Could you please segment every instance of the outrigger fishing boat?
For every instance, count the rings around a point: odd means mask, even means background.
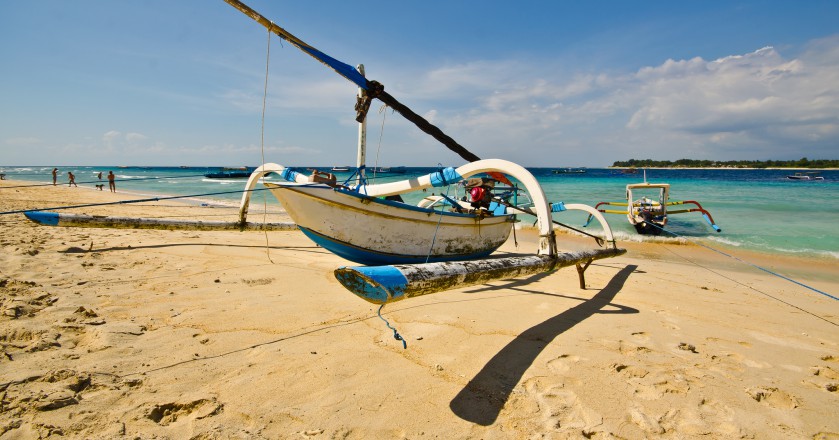
[[[721,232],[721,228],[715,223],[710,213],[706,210],[696,201],[691,200],[681,201],[670,201],[670,184],[664,183],[647,183],[645,174],[645,179],[643,183],[630,184],[626,186],[626,202],[600,202],[594,207],[600,212],[610,214],[624,214],[639,234],[648,235],[660,235],[667,224],[669,215],[674,214],[693,212],[700,212],[703,217],[716,232]],[[686,205],[696,205],[692,208],[673,210],[667,210],[671,206],[683,206]],[[600,209],[605,206],[619,206],[626,207],[626,210]],[[593,218],[590,214],[584,226],[588,225]]]
[[[239,224],[246,225],[250,195],[261,182],[279,201],[301,231],[320,246],[348,260],[367,266],[339,267],[334,275],[342,285],[365,300],[379,305],[415,296],[502,279],[552,271],[561,267],[576,265],[581,288],[585,288],[584,272],[592,261],[621,255],[627,251],[617,248],[610,226],[595,208],[580,204],[549,203],[536,178],[522,166],[502,159],[482,160],[387,93],[381,83],[367,80],[362,66],[352,67],[313,48],[237,0],[224,0],[281,38],[323,63],[358,86],[356,109],[359,126],[357,167],[352,177],[340,183],[333,173],[314,170],[308,174],[274,163],[265,163],[251,174],[244,189],[239,212]],[[442,168],[430,174],[391,183],[368,184],[365,169],[366,114],[373,99],[378,99],[468,161],[464,166]],[[600,222],[605,237],[592,236],[601,247],[586,251],[558,253],[552,213],[581,209]],[[520,213],[537,216],[539,243],[536,255],[499,258],[489,256],[508,239]],[[416,205],[405,203],[401,196],[429,188],[448,188],[439,195],[424,198]],[[468,191],[469,196],[457,200],[446,194],[451,187]],[[278,183],[265,182],[262,177],[271,173],[279,175],[286,182]],[[517,204],[520,189],[525,191],[532,204]],[[512,189],[499,192],[495,185],[500,182]],[[61,224],[61,216],[51,217],[55,224]],[[27,214],[33,221],[38,216]]]
[[[595,259],[612,257],[626,252],[617,248],[609,225],[596,209],[580,204],[549,203],[536,178],[522,166],[500,159],[483,160],[387,93],[382,84],[366,79],[362,65],[354,68],[310,46],[238,0],[224,0],[272,32],[334,70],[357,86],[356,119],[359,124],[359,141],[356,180],[339,183],[332,174],[315,171],[308,176],[275,163],[264,164],[251,175],[241,201],[240,220],[245,222],[251,191],[265,174],[278,173],[286,183],[263,183],[280,202],[298,226],[310,239],[334,253],[357,263],[380,266],[342,267],[336,270],[336,277],[347,289],[369,301],[381,304],[409,297],[498,279],[548,271],[576,263],[582,287],[584,270]],[[366,114],[373,99],[378,99],[469,162],[458,168],[444,168],[425,176],[385,184],[368,184],[365,175]],[[557,250],[552,213],[580,209],[601,222],[609,248],[560,255]],[[512,257],[500,259],[485,259],[506,241],[519,214],[536,214],[539,228],[539,248],[535,257]],[[469,190],[470,199],[457,201],[444,195],[412,205],[403,202],[402,195],[434,187],[447,187],[459,185]],[[492,194],[495,181],[514,186],[508,176],[520,182],[533,202],[533,207],[516,205],[510,198]],[[596,236],[599,245],[605,241]]]

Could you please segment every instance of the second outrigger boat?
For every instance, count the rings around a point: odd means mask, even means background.
[[[600,202],[594,207],[600,212],[610,214],[621,214],[626,215],[628,220],[634,227],[639,234],[648,235],[660,235],[667,224],[669,215],[674,214],[693,212],[700,212],[703,217],[716,232],[721,232],[721,228],[715,223],[710,213],[701,206],[699,202],[693,200],[677,201],[670,201],[670,183],[648,183],[646,179],[643,183],[630,184],[626,186],[626,202]],[[684,209],[668,210],[669,206],[684,206],[693,204],[695,207]],[[603,208],[602,207],[617,206],[626,207],[626,210],[619,210]],[[593,218],[590,214],[584,226],[587,226]]]

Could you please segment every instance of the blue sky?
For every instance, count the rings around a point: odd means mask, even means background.
[[[605,166],[628,158],[745,160],[749,159],[839,159],[839,1],[569,1],[519,2],[431,0],[420,2],[368,1],[363,3],[340,1],[301,2],[247,0],[247,4],[312,46],[350,65],[364,63],[368,77],[384,84],[387,91],[482,158],[503,158],[528,166]],[[289,166],[354,164],[356,153],[355,86],[274,35],[271,40],[267,102],[263,144],[261,123],[268,31],[221,0],[71,1],[4,1],[0,23],[0,165],[259,165],[263,160]],[[368,165],[458,166],[463,160],[376,101],[368,116]]]

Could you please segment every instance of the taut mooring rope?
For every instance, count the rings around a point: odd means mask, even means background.
[[[271,33],[270,28],[268,28],[267,39],[266,60],[266,64],[263,99],[262,106],[261,129],[261,154],[262,168],[264,169],[265,164],[264,143],[264,137],[265,119],[269,73],[270,59]],[[270,248],[267,228],[263,228],[265,243],[265,248],[267,257],[270,262],[274,263],[270,255]],[[267,223],[267,201],[263,194],[263,224]],[[259,177],[264,185],[264,173]]]
[[[652,225],[671,235],[681,238],[720,254],[736,260],[740,262],[753,267],[777,277],[784,279],[805,288],[835,300],[839,301],[839,297],[832,295],[793,279],[752,263],[746,261],[717,249],[699,242],[692,240],[689,238],[663,228],[651,222],[646,222],[647,224]]]

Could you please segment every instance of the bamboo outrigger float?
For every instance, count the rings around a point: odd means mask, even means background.
[[[115,216],[106,216],[60,213],[45,211],[32,211],[23,213],[28,219],[39,224],[47,226],[108,228],[139,229],[178,230],[196,230],[203,231],[234,230],[285,231],[298,229],[295,223],[280,222],[262,222],[264,223],[211,221],[176,219],[123,217]]]

